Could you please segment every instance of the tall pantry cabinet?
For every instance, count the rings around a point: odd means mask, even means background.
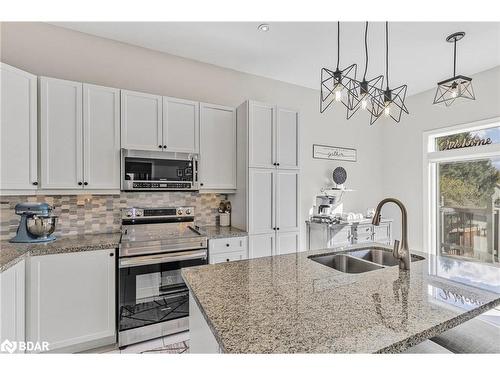
[[[297,252],[299,248],[299,202],[300,182],[299,149],[300,138],[299,115],[297,111],[283,108],[273,105],[251,101],[247,101],[237,108],[237,146],[238,152],[237,183],[238,189],[233,199],[232,225],[246,230],[249,234],[249,258],[267,256]]]

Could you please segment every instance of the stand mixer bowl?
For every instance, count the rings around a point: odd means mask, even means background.
[[[27,228],[28,232],[35,236],[44,238],[49,236],[54,232],[57,219],[57,216],[51,216],[43,217],[35,215],[31,217],[27,218]]]

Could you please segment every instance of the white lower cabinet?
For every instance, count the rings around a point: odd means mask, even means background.
[[[209,263],[212,264],[246,259],[248,258],[247,243],[247,237],[233,237],[229,238],[210,239],[208,244],[209,250]]]
[[[37,256],[28,258],[27,274],[26,317],[26,337],[28,341],[49,342],[49,351],[66,352],[77,352],[116,342],[115,319],[115,249]]]
[[[7,340],[14,342],[21,342],[25,341],[25,261],[22,260],[0,274],[0,344]],[[12,346],[12,352],[21,353],[18,346]],[[6,351],[10,351],[10,347],[6,347]]]
[[[291,253],[295,253],[299,251],[299,232],[279,232],[276,237],[277,239],[277,245],[276,247],[277,251],[277,255],[287,254]]]
[[[249,235],[249,259],[269,256],[275,255],[276,251],[275,249],[276,241],[276,237],[274,231],[271,233],[255,235]]]

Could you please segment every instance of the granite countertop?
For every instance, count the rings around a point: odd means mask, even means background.
[[[500,304],[500,275],[498,265],[488,265],[413,252],[426,258],[412,263],[410,272],[401,270],[396,266],[359,274],[343,273],[308,259],[310,255],[346,251],[342,248],[307,252],[187,268],[182,270],[182,274],[223,352],[238,353],[396,353],[456,326]]]
[[[207,236],[209,240],[212,239],[222,238],[237,237],[247,236],[248,233],[240,229],[231,226],[225,227],[217,225],[211,226],[202,226],[196,227],[200,233]]]
[[[121,233],[113,233],[109,234],[90,234],[58,237],[55,241],[47,243],[12,243],[5,241],[0,241],[0,272],[4,271],[14,265],[22,259],[28,256],[36,256],[63,253],[77,252],[113,248],[118,248],[120,241]]]

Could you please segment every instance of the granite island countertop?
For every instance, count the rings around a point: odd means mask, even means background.
[[[0,273],[11,267],[21,260],[29,256],[35,256],[75,252],[88,251],[113,248],[118,248],[120,242],[121,232],[108,234],[90,234],[66,236],[60,236],[54,241],[46,243],[11,243],[7,241],[0,241]]]
[[[460,261],[455,259],[414,252],[426,258],[412,263],[410,272],[402,271],[396,266],[359,274],[343,273],[308,259],[310,255],[346,251],[342,248],[306,252],[187,268],[182,270],[183,277],[223,352],[232,353],[396,353],[456,326],[500,304],[500,268],[496,265]]]
[[[240,229],[230,226],[225,227],[217,225],[213,225],[211,226],[197,226],[196,228],[202,235],[206,235],[208,239],[228,238],[233,237],[243,237],[248,235],[248,233]]]

